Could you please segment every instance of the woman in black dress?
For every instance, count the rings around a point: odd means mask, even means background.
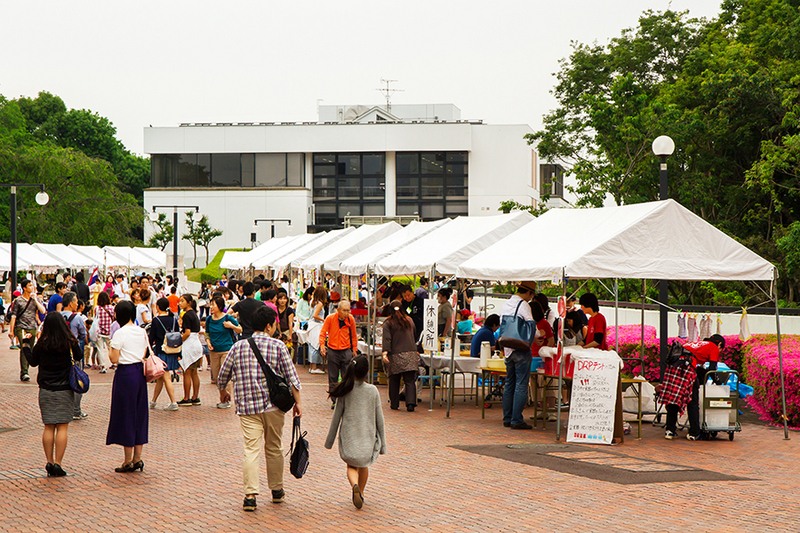
[[[69,383],[69,375],[73,364],[83,358],[78,342],[70,331],[63,316],[57,312],[51,312],[45,318],[40,339],[31,350],[32,335],[25,336],[22,348],[30,366],[39,367],[37,379],[39,386],[39,403],[42,420],[45,426],[42,437],[42,441],[47,461],[46,468],[48,476],[65,476],[66,472],[62,469],[61,465],[67,444],[67,431],[69,422],[73,421],[74,395]]]
[[[150,409],[155,409],[157,400],[162,390],[166,390],[170,403],[165,407],[165,411],[178,411],[178,405],[175,401],[172,382],[173,376],[177,377],[176,371],[179,367],[177,354],[168,354],[163,351],[163,344],[167,332],[179,331],[178,319],[169,311],[169,300],[165,298],[159,298],[156,303],[157,316],[153,318],[148,335],[150,344],[155,354],[167,364],[167,370],[156,382],[150,404]]]

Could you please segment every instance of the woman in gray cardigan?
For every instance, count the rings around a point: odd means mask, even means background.
[[[325,444],[326,449],[332,448],[337,432],[339,432],[339,448],[340,456],[347,465],[347,476],[352,488],[352,502],[359,510],[363,505],[363,491],[368,478],[368,467],[381,455],[386,453],[386,445],[384,431],[384,423],[379,392],[375,386],[364,382],[369,370],[369,363],[364,355],[352,359],[348,365],[341,382],[330,393],[330,398],[337,399],[335,409]]]

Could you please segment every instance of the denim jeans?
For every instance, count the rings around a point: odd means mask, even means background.
[[[506,360],[506,377],[504,386],[502,403],[503,409],[503,423],[524,424],[522,413],[528,398],[528,389],[532,358],[531,351],[514,351]]]

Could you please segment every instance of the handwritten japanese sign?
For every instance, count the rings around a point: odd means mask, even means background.
[[[424,299],[423,329],[422,334],[422,345],[424,350],[435,351],[439,350],[438,339],[438,303],[437,299]]]
[[[575,362],[571,403],[567,433],[567,442],[611,445],[614,431],[614,423],[619,367],[619,358],[615,353],[592,350],[598,354],[596,358],[588,354],[574,358]]]

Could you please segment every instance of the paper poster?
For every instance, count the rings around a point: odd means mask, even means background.
[[[351,300],[359,300],[359,288],[358,281],[359,281],[357,276],[349,276],[350,286],[350,292],[351,290],[350,296]]]
[[[567,442],[611,445],[614,431],[614,423],[619,367],[619,359],[614,352],[599,352],[596,358],[589,354],[573,357],[575,364],[572,387],[572,393],[567,432]]]
[[[424,350],[431,351],[436,351],[439,349],[438,342],[438,303],[437,299],[424,299],[424,319],[422,335],[422,345]]]

